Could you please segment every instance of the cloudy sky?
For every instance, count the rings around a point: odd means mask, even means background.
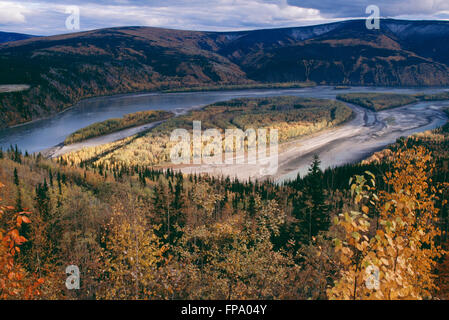
[[[0,31],[18,32],[39,35],[47,35],[71,32],[66,26],[66,21],[70,14],[68,10],[73,6],[79,7],[80,16],[80,31],[115,26],[147,26],[164,27],[180,29],[217,31],[283,27],[309,25],[337,21],[344,19],[367,17],[366,8],[370,5],[378,5],[382,17],[406,19],[428,19],[449,20],[449,0],[146,0],[110,0],[90,1],[73,0],[69,1],[53,0],[6,1],[0,0]],[[68,26],[76,26],[71,19]]]

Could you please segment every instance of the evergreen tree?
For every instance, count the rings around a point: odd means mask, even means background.
[[[52,171],[53,170],[49,169],[49,182],[51,187],[53,187],[53,176]]]
[[[44,183],[43,184],[39,183],[36,188],[36,195],[35,199],[36,203],[36,207],[44,221],[46,221],[49,219],[50,209],[50,201],[48,185],[47,184],[46,179],[44,179]]]
[[[62,194],[62,190],[61,175],[59,171],[58,171],[57,175],[57,179],[58,189],[60,195]]]
[[[20,164],[21,162],[21,154],[19,150],[17,145],[16,144],[14,149],[13,156],[13,161],[14,161]]]
[[[17,186],[19,186],[20,183],[18,175],[17,168],[14,168],[14,184]]]
[[[256,213],[256,205],[255,198],[253,194],[251,194],[249,199],[248,212],[250,217],[254,217]]]
[[[308,170],[308,174],[304,179],[303,194],[294,200],[294,206],[293,213],[298,222],[295,228],[295,240],[299,240],[300,242],[309,243],[313,237],[317,235],[321,231],[327,230],[329,226],[329,221],[328,210],[325,203],[325,199],[323,181],[323,173],[320,167],[321,163],[317,154],[315,156]]]
[[[15,168],[14,171],[14,184],[16,185],[17,189],[16,205],[16,209],[19,211],[23,211],[22,202],[22,198],[20,186],[20,181],[18,175],[17,168]]]

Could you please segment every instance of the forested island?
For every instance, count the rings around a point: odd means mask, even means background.
[[[151,110],[149,111],[143,111],[125,115],[122,118],[110,119],[90,125],[71,134],[65,139],[64,144],[67,145],[86,140],[90,138],[101,136],[129,128],[149,123],[165,120],[175,115],[171,112],[155,110],[156,111]]]
[[[449,100],[449,92],[441,92],[434,94],[409,94],[387,93],[350,93],[337,95],[337,99],[347,102],[356,104],[374,111],[379,111],[403,106],[422,101],[440,101]]]
[[[170,159],[170,150],[174,143],[170,141],[170,136],[174,129],[185,129],[192,131],[193,121],[200,121],[203,130],[212,128],[222,130],[233,128],[237,128],[245,131],[249,128],[271,128],[278,129],[279,144],[329,128],[339,125],[352,118],[352,110],[342,102],[332,100],[284,96],[271,98],[245,98],[216,103],[200,109],[191,110],[187,114],[172,118],[155,127],[142,136],[128,138],[108,144],[84,149],[62,156],[63,161],[73,164],[81,164],[87,162],[93,162],[104,165],[127,165],[139,163],[143,165],[157,165],[166,164]]]

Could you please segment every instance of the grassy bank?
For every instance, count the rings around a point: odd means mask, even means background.
[[[86,140],[87,139],[108,134],[125,129],[167,119],[173,116],[173,113],[165,111],[157,111],[151,110],[149,111],[143,111],[125,115],[123,118],[119,118],[109,119],[105,121],[92,124],[73,133],[65,139],[64,144],[67,145]]]

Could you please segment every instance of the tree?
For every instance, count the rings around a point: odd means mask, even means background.
[[[14,183],[16,186],[17,190],[16,205],[16,209],[19,211],[23,211],[22,204],[22,196],[20,186],[20,181],[18,175],[17,168],[14,168]]]
[[[44,283],[44,279],[34,277],[29,275],[17,260],[17,257],[20,252],[20,246],[27,241],[20,233],[19,230],[23,224],[27,224],[31,222],[29,216],[30,212],[17,212],[14,207],[0,205],[0,299],[34,299],[40,295],[39,287]],[[5,186],[0,182],[0,189]]]
[[[433,167],[430,154],[422,146],[397,151],[392,172],[387,172],[384,178],[388,191],[376,191],[374,174],[366,173],[367,177],[357,175],[351,189],[354,195],[354,205],[360,205],[361,211],[346,212],[334,221],[343,234],[342,238],[335,238],[335,249],[343,266],[339,279],[333,288],[327,291],[331,299],[429,299],[436,290],[435,277],[432,272],[436,264],[435,260],[444,252],[440,246],[436,245],[435,240],[440,234],[437,223],[438,213],[435,203],[439,191],[430,184]],[[380,211],[378,229],[372,224],[368,216],[369,208],[363,201],[374,202]]]
[[[185,298],[190,299],[255,299],[292,298],[295,284],[291,280],[296,267],[291,257],[273,249],[271,237],[279,232],[279,227],[284,221],[285,215],[278,207],[277,203],[272,200],[262,204],[257,195],[255,199],[256,216],[251,219],[248,215],[243,217],[231,216],[225,221],[210,223],[194,227],[188,227],[181,240],[181,244],[178,249],[184,269],[187,294]],[[240,225],[240,218],[245,221],[243,229]],[[203,202],[202,205],[210,205]]]
[[[318,155],[314,155],[313,161],[308,170],[308,174],[305,178],[304,186],[302,194],[294,199],[294,210],[293,214],[299,222],[295,231],[298,234],[294,237],[303,243],[308,243],[321,231],[326,231],[329,226],[329,220],[328,209],[325,203],[325,196],[323,184],[323,173],[320,168],[320,161]]]
[[[35,199],[36,203],[36,207],[43,218],[44,220],[48,220],[49,219],[50,211],[50,199],[48,186],[45,178],[43,184],[39,183],[36,188],[36,194]]]
[[[156,274],[160,264],[164,261],[163,254],[168,248],[160,242],[153,229],[149,229],[146,225],[143,212],[138,210],[124,214],[123,208],[117,208],[108,229],[108,234],[105,239],[106,247],[102,255],[104,259],[104,264],[103,271],[106,285],[100,293],[98,298],[113,299],[150,299],[154,294],[152,288],[156,286],[155,282]]]

